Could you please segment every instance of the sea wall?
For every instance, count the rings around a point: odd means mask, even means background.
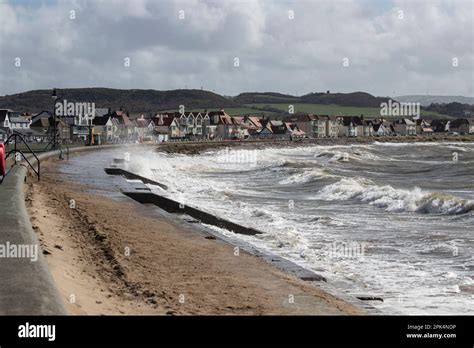
[[[24,161],[12,167],[0,186],[0,315],[65,315],[66,311],[52,277],[29,218],[24,197],[24,181],[29,180],[37,180],[36,176],[27,176],[29,170]],[[71,149],[70,153],[108,149],[121,146],[115,146],[83,147]],[[59,151],[52,151],[38,155],[40,161],[60,155]],[[36,166],[36,160],[31,155],[28,160]]]

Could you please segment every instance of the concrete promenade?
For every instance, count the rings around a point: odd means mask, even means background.
[[[29,218],[24,199],[24,183],[26,179],[36,180],[36,176],[27,177],[28,169],[24,161],[12,167],[0,186],[0,315],[65,315],[66,311],[57,290]],[[115,148],[123,145],[114,145],[110,146],[72,148],[69,153]],[[59,155],[59,151],[52,151],[38,155],[40,161]],[[31,156],[29,160],[36,166],[36,161]]]

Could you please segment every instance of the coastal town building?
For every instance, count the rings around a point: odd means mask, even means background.
[[[452,121],[449,121],[449,130],[448,130],[451,134],[456,133],[461,135],[474,134],[474,119],[460,118],[457,119]]]
[[[154,131],[158,134],[167,134],[170,139],[177,139],[186,137],[185,131],[181,132],[179,121],[179,118],[173,113],[162,113],[157,115],[153,118],[155,127]]]
[[[13,111],[14,110],[6,109],[0,109],[0,127],[5,128],[9,128],[10,130],[10,117],[12,117]]]
[[[431,121],[431,125],[430,123],[432,129],[435,133],[446,132],[449,130],[449,120],[443,119],[435,119]]]
[[[321,115],[305,115],[299,114],[287,118],[286,121],[297,126],[299,131],[304,132],[308,138],[335,138],[339,136],[340,121],[339,117],[335,116]]]
[[[374,133],[373,122],[370,120],[364,120],[362,119],[363,132],[363,136],[369,136],[369,137],[374,135]]]
[[[28,119],[21,116],[13,116],[15,117],[10,117],[9,122],[10,120],[10,129],[14,130],[23,129],[28,129],[30,128],[31,120]]]
[[[246,140],[296,140],[305,138],[318,139],[345,137],[366,137],[431,135],[441,133],[465,135],[474,134],[474,118],[445,119],[395,118],[391,117],[367,118],[362,115],[358,116],[301,114],[292,115],[278,119],[263,115],[230,116],[224,109],[212,111],[163,112],[131,115],[122,109],[95,108],[92,120],[82,115],[56,116],[56,126],[59,139],[65,143],[86,142],[93,135],[95,144],[113,143],[179,141]],[[19,113],[9,109],[0,109],[0,140],[5,140],[13,132],[20,133],[30,141],[37,142],[50,141],[54,127],[52,112],[45,110],[35,115]]]
[[[416,122],[416,134],[425,135],[431,135],[435,133],[431,127],[431,122],[427,120],[421,119],[417,119]]]
[[[324,115],[319,116],[317,115],[312,115],[312,120],[313,128],[312,132],[315,136],[317,138],[325,138],[327,135],[327,126],[329,118],[328,116]]]
[[[416,123],[413,121],[407,118],[403,118],[401,119],[397,119],[392,125],[393,132],[398,135],[408,136],[412,135],[416,135]]]
[[[33,116],[31,120],[30,129],[35,131],[39,134],[43,134],[44,141],[48,141],[53,136],[54,124],[54,117],[50,111],[43,111]],[[70,126],[62,119],[56,116],[56,129],[58,138],[67,140],[70,139]]]
[[[309,137],[313,138],[315,137],[313,125],[314,125],[314,121],[313,123],[314,118],[312,115],[308,115],[298,114],[287,118],[286,121],[291,123],[297,125],[300,130],[304,132]]]
[[[385,126],[383,122],[379,122],[377,123],[373,123],[372,128],[373,126],[373,130],[372,135],[375,136],[386,136],[390,135],[390,130]]]
[[[115,136],[117,128],[113,121],[111,117],[107,115],[103,116],[95,117],[93,121],[94,129],[94,134],[98,135],[102,142],[113,143]]]
[[[357,116],[342,116],[340,119],[339,136],[348,137],[354,137],[363,136],[364,134],[364,128],[363,123],[361,118]]]
[[[339,133],[339,118],[336,116],[328,116],[327,122],[326,133],[326,137],[331,138],[337,138]]]
[[[10,129],[7,127],[0,127],[0,142],[5,142],[8,138],[10,134]]]

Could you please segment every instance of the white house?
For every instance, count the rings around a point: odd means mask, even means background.
[[[332,138],[337,138],[339,133],[339,126],[338,117],[336,116],[328,116],[327,120],[326,135],[327,137]]]
[[[372,135],[377,136],[385,136],[390,134],[390,130],[381,122],[379,123],[373,123],[372,128],[373,126],[373,130]]]
[[[107,115],[107,116],[96,117],[93,119],[94,129],[94,134],[100,134],[101,141],[105,142],[109,142],[109,143],[114,141],[116,137],[115,135],[118,129],[118,128],[114,123],[111,117]]]
[[[31,120],[29,120],[20,116],[15,116],[17,117],[10,117],[9,120],[10,125],[10,129],[14,130],[21,129],[28,129],[30,128]]]
[[[374,135],[374,131],[373,124],[371,120],[364,120],[362,121],[363,127],[363,135],[366,136],[372,136]]]
[[[357,116],[344,116],[339,118],[340,120],[339,134],[340,136],[349,137],[354,137],[363,136],[364,134],[364,128],[363,123],[361,118]]]

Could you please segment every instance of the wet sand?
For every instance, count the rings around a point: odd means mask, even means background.
[[[126,197],[119,201],[105,196],[91,194],[94,188],[82,186],[68,180],[58,172],[58,162],[49,161],[42,163],[42,180],[38,182],[30,176],[25,187],[26,201],[33,227],[36,231],[54,279],[70,314],[132,314],[187,315],[193,314],[240,315],[351,315],[365,314],[363,310],[355,307],[319,289],[316,284],[310,284],[287,274],[258,258],[242,251],[235,257],[233,246],[217,239],[209,239],[194,230],[192,225],[179,224]]]

